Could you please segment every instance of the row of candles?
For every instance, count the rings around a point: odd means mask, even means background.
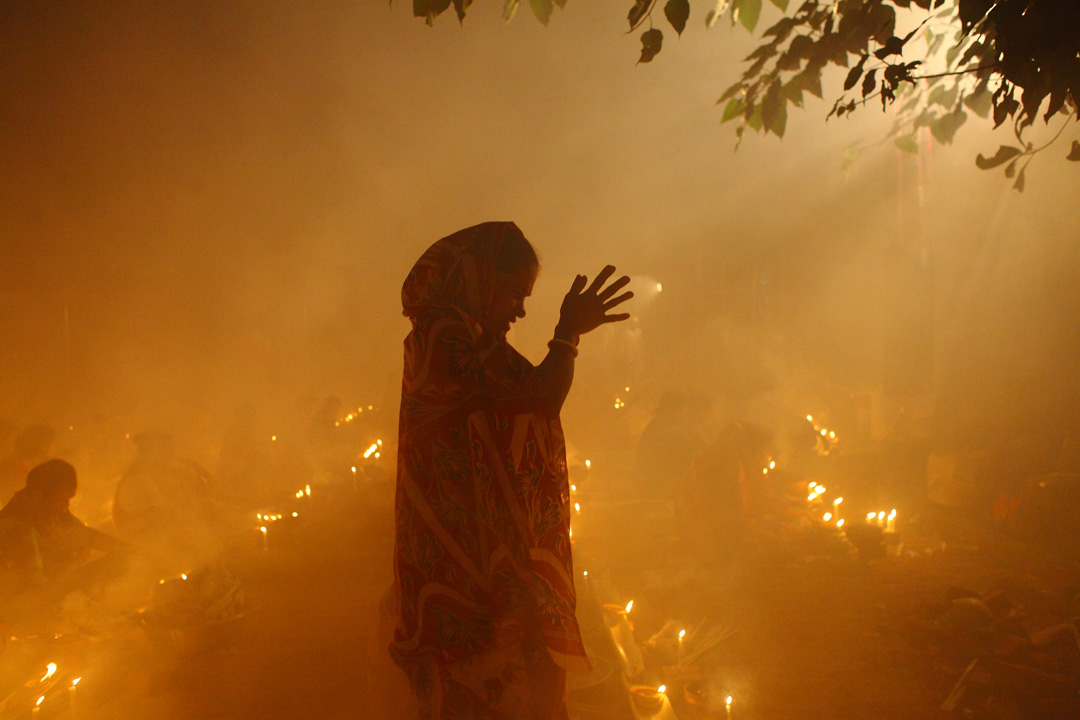
[[[633,702],[643,711],[654,712],[659,711],[667,700],[667,688],[664,683],[656,687],[645,685],[634,685],[629,688]],[[632,626],[629,617],[635,603],[631,598],[625,606],[614,604],[604,604],[603,609],[612,619],[610,630],[616,643],[619,643],[619,635],[628,632],[632,635]],[[680,665],[683,659],[684,645],[687,633],[685,628],[679,631],[677,635],[677,661]],[[728,694],[725,699],[726,717],[730,720],[732,713],[733,696]],[[588,577],[588,572],[583,570],[583,577]]]
[[[57,669],[57,664],[51,662],[46,665],[46,674],[38,680],[32,680],[25,685],[29,688],[37,688],[40,693],[31,711],[32,717],[35,720],[39,718],[42,706],[50,689],[54,686]],[[77,710],[76,697],[77,687],[81,681],[82,677],[75,677],[67,688],[70,713],[71,718],[77,718]]]
[[[869,512],[865,519],[867,524],[875,524],[886,532],[892,533],[896,532],[896,524],[897,512],[895,508],[888,513],[884,511]],[[822,516],[822,521],[827,524],[834,524],[838,528],[843,527],[845,521],[840,515],[840,509],[844,497],[838,497],[831,501],[831,510],[825,512]],[[825,493],[826,489],[814,482],[810,482],[808,488],[809,492],[808,502],[813,503]]]

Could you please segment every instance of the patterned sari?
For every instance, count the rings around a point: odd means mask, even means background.
[[[390,655],[407,674],[423,718],[469,718],[555,720],[565,717],[565,670],[589,670],[576,619],[569,531],[569,494],[564,442],[559,419],[540,410],[541,381],[532,365],[487,325],[486,312],[494,287],[495,259],[507,233],[521,233],[513,223],[485,223],[443,238],[426,251],[409,274],[402,291],[404,311],[414,327],[405,341],[402,401],[400,410],[394,571],[399,615]]]

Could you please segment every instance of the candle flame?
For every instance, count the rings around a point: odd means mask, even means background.
[[[836,435],[835,432],[831,431],[830,431],[828,435],[830,439],[835,439]]]
[[[580,513],[580,505],[579,503],[575,503],[574,507],[576,512]]]
[[[809,422],[813,422],[813,416],[808,414],[806,417],[807,421]]]
[[[355,474],[357,470],[355,466],[352,466],[351,469],[352,473],[354,473]]]
[[[888,516],[888,519],[891,520],[895,518],[897,513],[898,512],[894,509],[893,508]]]
[[[762,472],[763,472],[764,475],[767,475],[768,473],[768,468],[764,468]]]
[[[47,670],[46,674],[42,677],[40,682],[43,682],[47,680],[55,674],[57,667],[56,663],[47,663]]]
[[[872,520],[876,517],[876,513],[872,512],[869,512],[867,516],[867,521]]]
[[[731,706],[733,699],[730,695],[726,697],[726,699],[725,703],[727,707]]]
[[[678,636],[680,640],[684,638],[686,631],[687,630],[683,629],[679,632]]]
[[[181,579],[184,580],[185,580],[188,578],[187,574],[183,573],[181,575]]]
[[[819,432],[822,436],[826,436],[827,432],[825,429],[823,429]]]
[[[365,452],[363,456],[365,458],[369,457],[378,450],[378,443],[373,443]]]
[[[44,696],[40,696],[37,700],[35,704],[35,707],[40,706],[44,700]]]
[[[587,577],[588,575],[588,571],[586,570],[587,571],[583,571],[583,577]]]
[[[276,435],[272,435],[271,437],[271,441],[275,443],[277,438]]]
[[[776,465],[775,461],[771,461],[771,459],[769,463],[769,468],[772,469],[774,469]]]
[[[665,693],[666,691],[666,685],[662,685],[657,688],[657,692],[661,694]]]
[[[309,484],[305,485],[304,494],[308,496],[312,495],[311,494],[311,489]]]
[[[634,600],[630,600],[627,604],[625,610],[628,614],[631,610],[633,605]]]
[[[814,489],[817,485],[817,483],[812,481],[812,482],[809,483],[809,489]]]
[[[587,459],[585,461],[585,465],[587,468],[591,467],[591,461]]]
[[[297,512],[293,512],[291,516],[295,518],[298,517],[298,513]]]
[[[76,677],[72,682],[72,687],[74,687],[81,681],[81,677]]]
[[[837,497],[833,502],[834,505],[838,505],[842,503],[843,499],[842,497]]]
[[[826,513],[823,515],[823,519],[825,522],[829,522],[832,518],[832,513]]]
[[[882,511],[877,514],[877,517],[879,521],[884,519],[885,515],[884,511]]]
[[[836,527],[839,528],[843,526],[845,521],[844,519],[841,519],[837,521]]]
[[[266,526],[262,526],[261,525],[260,530],[264,535],[267,533],[267,529]]]

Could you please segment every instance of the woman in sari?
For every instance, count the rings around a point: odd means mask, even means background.
[[[561,316],[545,359],[535,367],[510,346],[505,337],[512,323],[525,316],[524,301],[531,293],[539,267],[535,252],[513,222],[491,222],[468,228],[438,241],[416,262],[402,289],[403,308],[413,327],[405,342],[402,400],[400,413],[394,569],[398,619],[390,654],[407,675],[422,719],[558,720],[565,717],[565,672],[589,668],[576,619],[569,526],[569,486],[559,412],[571,385],[579,335],[630,316],[608,312],[633,294],[616,295],[630,280],[625,276],[604,287],[615,268],[608,266],[589,285],[586,276],[577,276],[562,304]]]

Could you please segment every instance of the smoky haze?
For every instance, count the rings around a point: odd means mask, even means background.
[[[870,105],[849,119],[823,121],[843,75],[789,119],[784,140],[747,134],[739,150],[715,100],[738,76],[755,40],[744,32],[691,20],[681,39],[666,31],[664,50],[651,64],[635,65],[640,45],[615,3],[572,0],[544,28],[523,10],[510,25],[500,19],[501,2],[476,2],[462,26],[448,12],[429,27],[412,16],[409,2],[234,2],[6,3],[0,10],[0,339],[0,418],[128,435],[155,429],[173,434],[178,454],[212,467],[236,406],[256,404],[261,434],[282,433],[331,394],[348,407],[375,407],[371,428],[393,445],[407,320],[401,316],[400,287],[412,264],[432,241],[486,220],[514,220],[539,251],[543,271],[510,340],[535,363],[543,357],[562,296],[576,273],[592,275],[609,262],[633,278],[632,320],[583,339],[576,381],[563,414],[572,465],[590,456],[625,470],[637,438],[668,390],[699,397],[703,437],[740,417],[764,423],[829,407],[841,430],[870,437],[917,436],[945,446],[1026,432],[1058,433],[1076,422],[1080,248],[1075,165],[1062,160],[1075,129],[1031,165],[1024,194],[1015,193],[999,173],[974,168],[975,153],[991,154],[1010,136],[973,117],[950,146],[924,144],[919,157],[897,151],[888,133],[893,119]],[[116,446],[113,466],[130,462],[133,448]],[[95,498],[112,493],[102,476]]]
[[[398,311],[398,289],[412,261],[435,238],[485,219],[514,219],[539,248],[545,267],[525,350],[536,358],[566,280],[610,261],[629,273],[664,281],[665,295],[642,313],[642,369],[652,385],[715,383],[716,355],[737,376],[751,372],[739,347],[716,344],[717,323],[733,323],[730,299],[754,272],[766,267],[772,326],[787,342],[782,373],[849,386],[879,383],[885,336],[915,289],[886,293],[883,282],[904,283],[897,258],[930,265],[935,341],[930,375],[971,411],[970,423],[1008,413],[988,396],[1022,383],[1038,394],[1062,378],[1069,343],[1068,312],[1077,215],[1065,164],[1050,156],[1033,166],[1026,195],[1009,192],[1000,177],[972,169],[972,155],[995,145],[985,124],[970,122],[957,147],[934,146],[921,172],[881,139],[889,119],[869,108],[852,122],[822,123],[822,101],[793,117],[785,141],[751,136],[737,153],[714,104],[752,42],[745,34],[691,25],[652,65],[635,66],[636,44],[610,9],[571,2],[545,29],[526,16],[504,26],[495,8],[477,7],[462,27],[449,16],[427,28],[405,6],[374,3],[116,4],[104,9],[16,4],[4,9],[3,205],[6,401],[9,416],[65,422],[93,411],[124,417],[135,425],[171,425],[254,398],[287,405],[306,393],[394,403],[405,324]],[[843,171],[843,148],[860,139],[872,147]]]

